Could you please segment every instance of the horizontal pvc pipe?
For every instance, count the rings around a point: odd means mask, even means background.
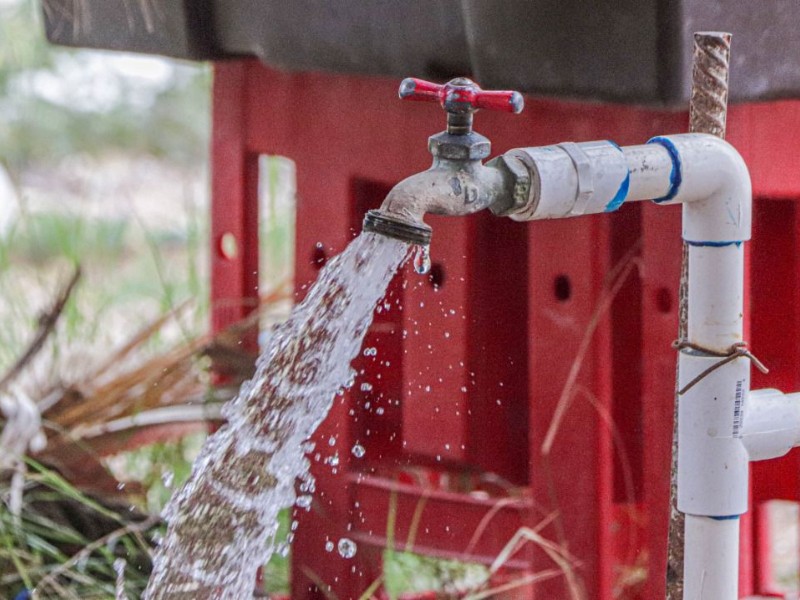
[[[672,180],[673,161],[669,152],[665,147],[653,144],[645,144],[633,146],[623,147],[623,150],[631,177],[629,193],[627,201],[657,199],[667,196],[673,187]]]
[[[765,460],[779,457],[784,455],[795,446],[800,445],[800,393],[785,394],[775,388],[751,391],[747,399],[743,431],[743,442],[751,461]]]
[[[735,575],[738,571],[739,549],[739,518],[715,519],[690,515],[686,515],[685,526],[684,567],[684,600],[738,600],[738,579]]]
[[[519,157],[531,172],[532,186],[529,202],[509,217],[519,221],[559,218],[606,212],[617,209],[628,197],[629,175],[626,159],[621,148],[608,140],[595,142],[567,143],[550,146],[519,149],[510,152],[515,156]]]
[[[558,144],[553,146],[517,149],[509,153],[526,165],[531,175],[530,193],[527,203],[508,216],[517,221],[558,218],[613,211],[625,202],[651,199],[664,204],[684,203],[684,239],[690,242],[716,244],[750,239],[751,186],[748,171],[742,158],[731,145],[713,136],[701,134],[681,134],[654,138],[648,144],[621,148],[609,141]]]

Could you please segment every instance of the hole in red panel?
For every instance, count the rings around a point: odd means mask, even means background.
[[[554,280],[554,294],[557,300],[561,302],[567,301],[571,296],[571,280],[565,275],[559,275]]]
[[[236,237],[232,232],[227,232],[220,236],[217,245],[217,249],[219,256],[227,260],[234,260],[238,255],[238,242]]]
[[[322,243],[317,243],[312,253],[311,257],[311,261],[315,268],[320,269],[326,264],[328,257]]]
[[[657,310],[662,313],[669,313],[672,311],[673,303],[673,299],[671,291],[667,288],[663,287],[657,290],[655,294],[655,301]]]
[[[431,267],[428,278],[430,284],[435,290],[443,286],[445,279],[445,271],[443,265],[440,263],[434,263]]]

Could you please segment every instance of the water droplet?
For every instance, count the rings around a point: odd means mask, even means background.
[[[119,490],[123,490],[125,487],[125,483],[123,482],[119,482],[116,487]]]
[[[374,388],[373,387],[370,383],[364,382],[366,383],[362,383],[360,387],[361,391],[370,391]]]
[[[348,538],[341,538],[338,543],[338,553],[344,558],[348,559],[354,557],[357,551],[357,544]]]
[[[312,497],[309,495],[302,495],[296,498],[296,505],[301,508],[310,509],[312,502]]]
[[[428,244],[423,246],[419,246],[414,257],[414,268],[417,273],[421,275],[427,274],[430,270],[431,266],[430,250]]]
[[[325,549],[327,552],[331,552],[333,551],[335,546],[333,542],[333,541],[328,540],[325,545]]]
[[[167,489],[171,488],[174,480],[174,473],[169,470],[163,473],[161,478],[163,484]]]
[[[376,412],[377,415],[383,415],[384,413],[384,408],[380,407],[378,407],[375,412]]]
[[[360,458],[361,458],[365,455],[366,451],[364,447],[358,443],[356,443],[352,448],[352,453],[355,457]]]
[[[299,524],[297,520],[293,520],[290,525],[290,528],[293,532],[297,530]]]
[[[336,439],[334,436],[330,436],[329,440],[328,441],[329,446],[333,447],[336,443]]]

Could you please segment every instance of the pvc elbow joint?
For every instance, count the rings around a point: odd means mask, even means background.
[[[671,186],[667,196],[654,200],[660,204],[683,203],[683,238],[691,244],[704,245],[718,245],[749,240],[751,236],[752,191],[750,177],[746,164],[735,148],[720,138],[705,134],[681,134],[653,138],[647,143],[660,145],[668,151],[673,162],[670,176]]]

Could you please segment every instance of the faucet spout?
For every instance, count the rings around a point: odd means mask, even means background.
[[[441,159],[437,157],[430,169],[411,176],[397,184],[389,193],[380,208],[369,212],[364,223],[364,230],[383,234],[411,243],[426,245],[430,243],[431,229],[423,220],[425,214],[460,216],[474,213],[492,206],[508,195],[508,185],[504,173],[498,168],[481,164],[480,160],[459,160]]]
[[[429,150],[433,157],[432,168],[401,181],[392,189],[379,209],[368,212],[364,221],[364,231],[377,233],[419,245],[429,245],[432,229],[422,220],[426,213],[445,215],[467,215],[486,208],[498,209],[499,214],[505,211],[515,193],[516,178],[508,171],[508,161],[484,165],[481,161],[489,156],[491,146],[488,139],[472,130],[473,113],[479,109],[484,109],[518,113],[523,109],[524,101],[519,93],[511,91],[485,91],[467,78],[455,78],[443,86],[410,77],[400,84],[399,95],[403,100],[438,102],[447,114],[447,129],[429,138]]]

